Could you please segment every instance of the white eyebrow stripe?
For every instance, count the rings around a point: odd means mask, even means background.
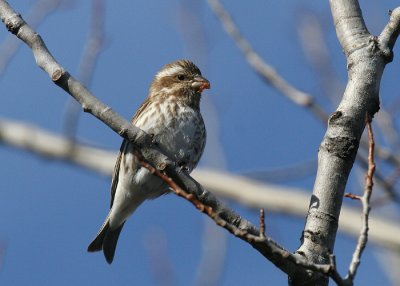
[[[161,71],[157,74],[157,78],[161,78],[167,76],[169,76],[177,74],[181,72],[183,72],[183,68],[179,66],[173,66],[171,67],[170,67]]]

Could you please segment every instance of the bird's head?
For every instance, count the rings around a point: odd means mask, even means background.
[[[205,89],[210,89],[210,82],[202,76],[198,67],[190,61],[186,60],[179,60],[174,62],[173,62],[166,65],[158,72],[154,78],[150,88],[150,96],[153,97],[168,97],[173,96],[177,98],[177,100],[181,100],[190,104],[191,105],[199,105],[201,92]]]

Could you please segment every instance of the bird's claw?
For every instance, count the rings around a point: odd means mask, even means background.
[[[190,169],[189,168],[187,165],[187,162],[182,160],[178,161],[177,160],[176,165],[179,167],[179,171],[177,172],[181,173],[183,172],[188,173]]]
[[[159,144],[159,143],[156,139],[156,137],[154,133],[151,133],[149,134],[151,138],[151,142],[153,146],[158,146]]]

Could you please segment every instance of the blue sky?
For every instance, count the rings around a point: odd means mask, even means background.
[[[205,1],[159,1],[122,1],[106,3],[105,26],[105,46],[99,58],[90,89],[97,97],[126,118],[130,118],[144,99],[153,76],[161,66],[176,59],[189,58],[196,62],[213,87],[203,95],[202,110],[208,128],[209,142],[200,167],[214,166],[238,174],[258,170],[269,170],[316,160],[318,147],[325,131],[324,126],[307,111],[296,106],[267,85],[252,71],[233,42],[225,33]],[[169,195],[143,205],[127,223],[121,235],[114,263],[109,267],[101,254],[88,254],[85,249],[105,217],[109,203],[110,179],[65,163],[57,162],[2,145],[0,149],[0,249],[3,254],[0,267],[0,284],[8,285],[193,285],[201,258],[206,218],[182,199]],[[336,38],[327,1],[260,1],[225,3],[239,27],[260,55],[296,87],[314,95],[330,114],[334,109],[323,96],[316,72],[310,66],[300,45],[297,29],[300,19],[310,13],[315,13],[321,19],[333,67],[340,81],[346,82],[346,63]],[[65,109],[71,98],[49,80],[48,76],[36,66],[30,50],[23,45],[0,80],[0,117],[29,122],[59,134],[63,130]],[[71,74],[76,75],[87,35],[90,16],[91,1],[67,1],[63,7],[48,17],[37,29],[56,58]],[[261,283],[285,285],[287,277],[245,243],[214,227],[213,231],[227,240],[226,261],[219,285],[257,285]],[[271,214],[267,212],[267,233],[290,250],[298,248],[304,219]],[[81,114],[78,132],[79,138],[96,146],[117,150],[122,140],[107,127],[87,114]],[[389,283],[375,254],[378,250],[369,244],[356,280],[359,285],[385,285]],[[399,4],[393,0],[381,2],[360,1],[367,25],[372,33],[379,33],[387,21],[387,11]],[[389,106],[398,95],[397,80],[400,66],[395,62],[387,67],[382,81],[381,98],[383,105]],[[339,270],[344,274],[356,242],[339,234],[335,248]],[[153,273],[152,252],[155,248],[173,272],[170,280],[158,281]],[[301,180],[279,183],[302,188],[311,193],[314,178],[313,174]],[[258,221],[258,213],[232,202],[232,207],[254,223]],[[8,1],[23,16],[27,14],[34,1]],[[356,192],[362,188],[355,178],[349,182],[349,189]],[[0,28],[0,43],[9,35],[5,28]]]

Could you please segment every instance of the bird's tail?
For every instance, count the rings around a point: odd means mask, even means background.
[[[87,249],[88,252],[94,252],[102,250],[107,261],[110,265],[112,263],[114,256],[116,247],[120,233],[123,227],[124,223],[123,223],[117,228],[113,230],[110,228],[109,221],[109,214],[105,221],[94,239],[90,244]]]

